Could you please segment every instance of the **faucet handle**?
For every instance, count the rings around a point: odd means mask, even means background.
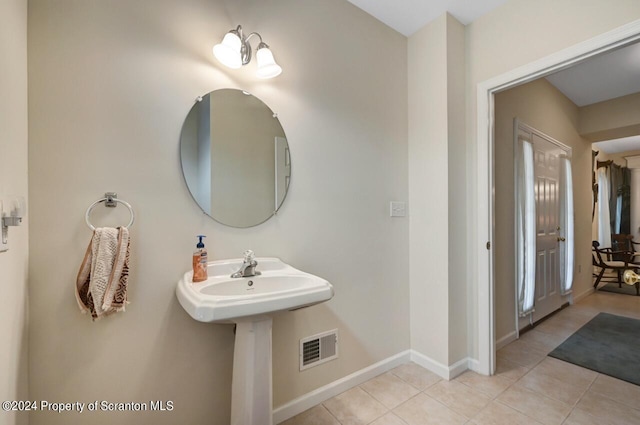
[[[244,261],[246,262],[250,262],[254,261],[254,256],[255,258],[254,252],[251,250],[246,250],[244,253]]]

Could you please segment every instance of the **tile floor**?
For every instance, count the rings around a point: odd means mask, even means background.
[[[497,370],[495,376],[487,377],[468,371],[451,381],[447,381],[413,363],[405,364],[347,391],[284,422],[283,425],[443,425],[454,424],[537,425],[623,425],[640,424],[640,387],[546,356],[549,352],[598,313],[607,312],[640,319],[640,297],[598,292],[555,315],[497,352]]]

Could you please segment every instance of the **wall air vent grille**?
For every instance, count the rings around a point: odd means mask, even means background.
[[[300,371],[326,362],[334,359],[338,357],[338,331],[337,329],[308,337],[300,340]]]

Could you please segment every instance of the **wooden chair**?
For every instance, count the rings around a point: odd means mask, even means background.
[[[611,234],[612,242],[612,247],[611,247],[613,251],[629,251],[633,252],[632,258],[628,261],[631,263],[640,264],[640,242],[633,242],[633,235],[627,234]],[[613,256],[613,260],[624,261],[624,259],[619,253]]]
[[[622,252],[635,251],[633,245],[633,235],[627,234],[611,234],[611,248],[613,252]],[[624,261],[623,254],[614,254],[613,259],[619,261]]]
[[[640,242],[635,242],[633,239],[633,235],[629,235],[630,246],[630,250],[635,252],[634,253],[634,262],[640,262]]]
[[[625,250],[615,251],[611,248],[600,248],[599,242],[593,240],[592,245],[592,253],[593,265],[601,269],[595,277],[594,289],[596,289],[601,281],[605,281],[603,279],[604,273],[608,270],[615,271],[617,276],[616,282],[618,283],[621,288],[623,281],[622,273],[623,274],[625,270],[639,268],[640,264],[632,263],[634,252],[627,249]],[[608,282],[612,282],[612,280],[605,280]]]

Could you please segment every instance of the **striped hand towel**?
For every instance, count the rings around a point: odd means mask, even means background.
[[[125,310],[127,302],[127,288],[129,272],[129,262],[130,244],[129,231],[125,226],[117,228],[96,228],[86,252],[77,277],[76,286],[76,299],[82,312],[89,312],[94,320],[113,313]]]

